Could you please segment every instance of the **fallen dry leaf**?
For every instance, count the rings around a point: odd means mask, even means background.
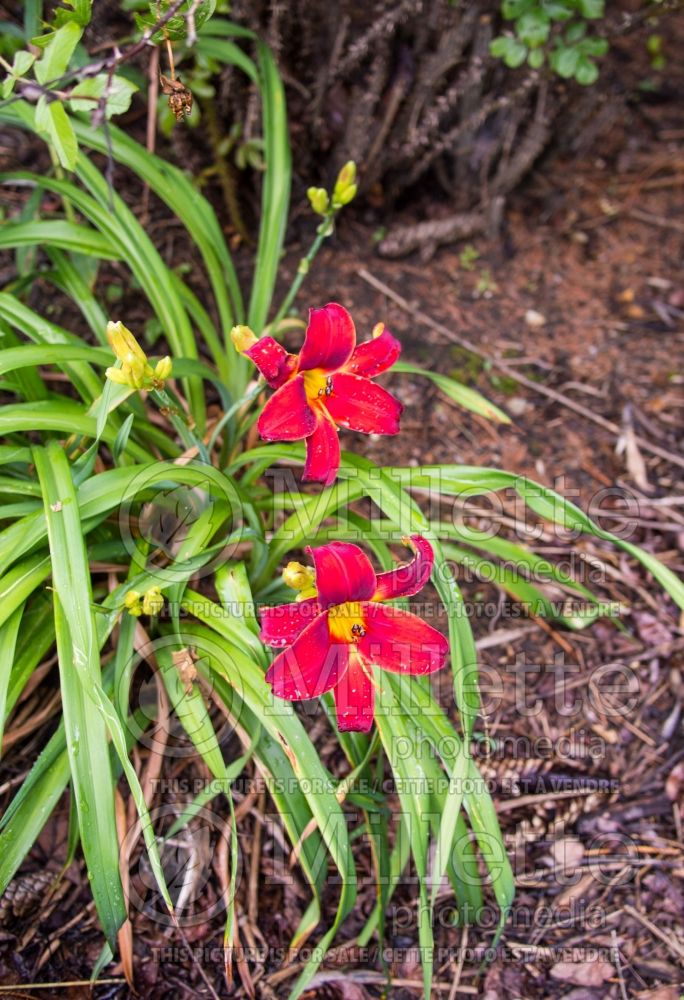
[[[575,869],[583,860],[585,849],[582,843],[575,838],[567,837],[554,842],[551,848],[551,854],[556,866],[561,867],[564,872],[571,871]]]
[[[341,1000],[370,1000],[370,995],[366,989],[361,985],[347,979],[340,979],[334,983],[335,990]]]
[[[193,651],[188,648],[184,648],[172,653],[172,660],[179,673],[181,682],[184,685],[185,693],[190,694],[193,687],[193,683],[197,678],[198,674],[195,665],[195,661],[197,657],[193,655]]]
[[[625,439],[625,456],[627,468],[629,474],[636,484],[642,491],[647,493],[652,491],[652,487],[648,479],[646,464],[639,448],[633,428],[631,426],[626,428],[624,433]]]
[[[616,974],[612,964],[606,960],[600,958],[594,961],[570,962],[558,962],[552,967],[550,974],[553,978],[563,982],[571,983],[579,986],[596,987],[600,986],[607,980]]]
[[[684,760],[673,767],[668,776],[665,783],[665,792],[669,800],[674,802],[678,799],[684,783]]]
[[[525,321],[528,326],[532,328],[540,328],[546,324],[546,317],[538,311],[530,309],[525,312]]]
[[[673,633],[664,622],[660,621],[656,616],[646,611],[636,611],[633,616],[639,636],[643,642],[650,646],[655,646],[667,643],[673,641]]]

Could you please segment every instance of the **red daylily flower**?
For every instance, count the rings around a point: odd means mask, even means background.
[[[303,346],[298,356],[291,354],[269,335],[261,338],[242,352],[254,362],[266,380],[276,391],[266,404],[258,420],[259,434],[266,441],[287,441],[306,440],[306,459],[303,480],[330,484],[335,480],[340,462],[339,427],[361,432],[393,435],[399,432],[399,418],[403,407],[392,395],[372,381],[374,377],[391,367],[400,355],[401,345],[381,324],[375,329],[376,337],[357,346],[355,328],[350,314],[340,305],[331,303],[319,309],[311,309]]]
[[[428,581],[435,558],[430,543],[416,534],[409,541],[416,554],[411,563],[376,575],[369,559],[360,548],[351,543],[337,542],[308,550],[314,562],[316,595],[297,602],[261,610],[261,639],[267,645],[286,648],[276,656],[265,677],[276,696],[290,701],[309,699],[333,689],[339,729],[366,732],[371,728],[374,715],[373,665],[397,673],[422,675],[438,670],[445,664],[449,643],[441,633],[418,617],[400,608],[383,605],[384,601],[415,595]]]

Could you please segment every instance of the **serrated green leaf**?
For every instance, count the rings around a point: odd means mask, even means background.
[[[17,78],[23,77],[33,64],[36,58],[34,54],[25,50],[19,50],[14,56],[11,74],[3,81],[2,90],[2,94],[3,98],[7,98],[14,88]]]
[[[54,22],[57,26],[61,26],[70,22],[74,22],[84,28],[90,23],[92,12],[92,0],[61,0],[67,7],[57,7],[54,13]],[[72,9],[65,9],[68,7]]]
[[[139,89],[136,84],[121,76],[115,76],[110,79],[105,73],[101,75],[84,80],[71,90],[70,106],[73,111],[79,111],[92,112],[97,106],[97,101],[106,95],[105,114],[108,119],[115,115],[125,113],[130,106],[133,94]]]
[[[185,0],[178,13],[173,15],[166,23],[165,30],[152,35],[152,40],[157,43],[161,42],[167,36],[173,40],[181,40],[187,38],[187,13],[192,8],[194,13],[195,29],[199,30],[209,19],[213,15],[216,5],[216,0],[202,0],[198,3],[194,3],[190,0]],[[138,28],[145,31],[155,27],[161,17],[171,6],[169,0],[165,0],[161,3],[154,2],[149,4],[149,11],[143,14],[135,12],[135,18]]]
[[[47,85],[60,78],[65,72],[75,49],[83,33],[82,27],[74,21],[70,21],[62,26],[53,34],[45,48],[42,57],[36,62],[34,71],[36,79],[41,85]]]

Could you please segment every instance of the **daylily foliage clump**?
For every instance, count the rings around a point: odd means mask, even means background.
[[[487,420],[510,420],[472,387],[400,360],[400,343],[381,323],[359,344],[351,315],[336,302],[311,310],[300,351],[288,350],[279,339],[299,323],[294,305],[310,265],[358,188],[355,165],[344,164],[331,190],[309,189],[316,232],[281,303],[275,302],[289,212],[291,168],[286,95],[274,55],[257,35],[186,0],[168,25],[170,43],[180,43],[192,7],[198,57],[230,65],[262,101],[262,205],[253,273],[246,288],[215,210],[185,171],[155,155],[114,124],[101,128],[117,87],[98,92],[90,122],[64,99],[62,76],[82,67],[82,38],[92,4],[59,5],[35,59],[36,4],[27,4],[26,50],[17,52],[0,116],[3,126],[44,137],[60,169],[2,178],[32,196],[20,212],[14,196],[1,235],[4,250],[17,250],[17,275],[0,294],[3,390],[10,399],[2,409],[4,518],[0,535],[0,644],[5,664],[0,725],[38,726],[27,734],[36,758],[0,816],[0,894],[13,882],[53,812],[69,802],[69,851],[80,845],[106,944],[93,978],[113,959],[120,929],[137,925],[127,885],[150,889],[141,902],[150,918],[158,904],[163,926],[202,914],[200,899],[168,890],[162,854],[169,826],[152,806],[149,765],[168,767],[161,748],[147,763],[135,748],[169,719],[212,780],[195,798],[173,805],[174,845],[192,844],[200,818],[220,817],[220,844],[230,831],[229,886],[206,879],[212,906],[225,903],[225,969],[230,980],[231,946],[248,944],[236,912],[241,868],[233,782],[258,773],[280,818],[274,843],[290,843],[277,879],[288,880],[295,862],[309,897],[290,939],[293,956],[309,938],[316,943],[290,991],[293,1000],[317,986],[312,977],[355,906],[358,879],[374,871],[378,903],[353,932],[360,947],[385,938],[384,914],[410,865],[426,1000],[431,996],[434,908],[449,878],[460,923],[472,922],[495,897],[501,930],[514,895],[514,880],[489,789],[470,750],[480,713],[475,642],[453,567],[464,564],[568,627],[581,628],[599,613],[596,594],[524,546],[432,512],[469,497],[509,491],[544,520],[625,549],[684,607],[683,586],[655,556],[593,524],[584,512],[548,488],[509,472],[450,464],[383,469],[339,446],[339,430],[393,436],[400,429],[401,403],[376,380],[391,369],[431,382],[453,402]],[[128,171],[165,206],[192,246],[192,276],[163,254],[117,186]],[[168,356],[152,360],[123,322],[106,323],[113,274],[132,288],[168,347]],[[143,837],[155,883],[127,878],[120,865],[139,854],[122,848],[116,805],[124,775],[137,815],[132,830]],[[397,601],[415,596],[431,578],[445,613],[450,641]],[[320,695],[337,750],[320,753],[321,726],[308,727],[291,703]],[[69,331],[35,310],[34,279],[54,286],[56,314],[75,324]],[[559,614],[543,590],[550,585],[586,602],[586,616]],[[445,665],[450,650],[454,699],[443,705],[425,676]],[[326,488],[290,491],[268,475],[279,464],[302,469],[302,479]],[[335,867],[335,918],[326,922],[325,883]],[[392,547],[403,541],[414,550],[411,562],[395,565]],[[49,712],[27,720],[27,705],[43,692]],[[20,82],[35,62],[39,91]],[[140,702],[149,682],[157,686],[157,699]],[[61,706],[54,697],[54,662],[59,672]],[[18,769],[24,773],[28,744],[21,742]],[[286,560],[306,550],[311,565]],[[159,4],[150,4],[151,27],[159,18]]]

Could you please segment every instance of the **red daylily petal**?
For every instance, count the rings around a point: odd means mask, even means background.
[[[338,730],[343,731],[368,732],[372,726],[374,715],[374,689],[372,681],[372,667],[363,663],[355,648],[350,647],[349,667],[334,689]]]
[[[356,335],[353,321],[346,309],[335,303],[330,303],[322,308],[310,310],[309,321],[303,346],[299,356],[299,370],[304,371],[319,368],[325,371],[335,371],[342,367],[351,357],[356,341]]]
[[[375,603],[362,604],[362,611],[366,624],[366,635],[357,643],[357,648],[364,659],[384,669],[397,673],[423,675],[439,670],[445,663],[449,648],[447,639],[437,630],[413,614],[398,608]]]
[[[413,560],[392,570],[377,575],[377,587],[373,600],[383,601],[403,597],[412,596],[419,592],[429,580],[434,562],[434,553],[431,545],[428,540],[419,535],[414,535],[409,539],[416,553]]]
[[[250,348],[243,352],[256,366],[271,387],[277,388],[283,384],[295,369],[297,364],[297,357],[288,353],[283,346],[270,336],[263,336]]]
[[[391,367],[398,359],[401,353],[401,344],[386,328],[380,336],[358,344],[344,370],[371,379]]]
[[[311,598],[300,601],[272,607],[264,607],[260,609],[261,627],[260,639],[264,644],[274,647],[282,647],[291,645],[300,634],[323,610],[316,598]]]
[[[275,695],[286,700],[302,700],[321,695],[334,687],[347,668],[349,655],[347,644],[331,644],[326,613],[322,613],[302,631],[294,643],[277,655],[265,676]]]
[[[315,583],[320,603],[326,608],[352,601],[367,601],[376,590],[376,574],[366,554],[357,546],[351,543],[335,541],[329,544],[307,550],[313,559],[315,570]]]
[[[324,398],[324,404],[337,425],[348,429],[361,432],[393,435],[399,432],[399,420],[403,407],[390,393],[365,377],[341,372],[332,376],[332,392]]]
[[[338,432],[335,425],[321,406],[316,409],[317,423],[313,432],[306,440],[306,460],[302,477],[304,481],[319,482],[328,487],[336,478],[340,463],[340,448]]]
[[[279,387],[265,405],[257,423],[259,434],[266,441],[295,441],[308,437],[316,427],[316,417],[307,400],[303,378],[298,376]]]

